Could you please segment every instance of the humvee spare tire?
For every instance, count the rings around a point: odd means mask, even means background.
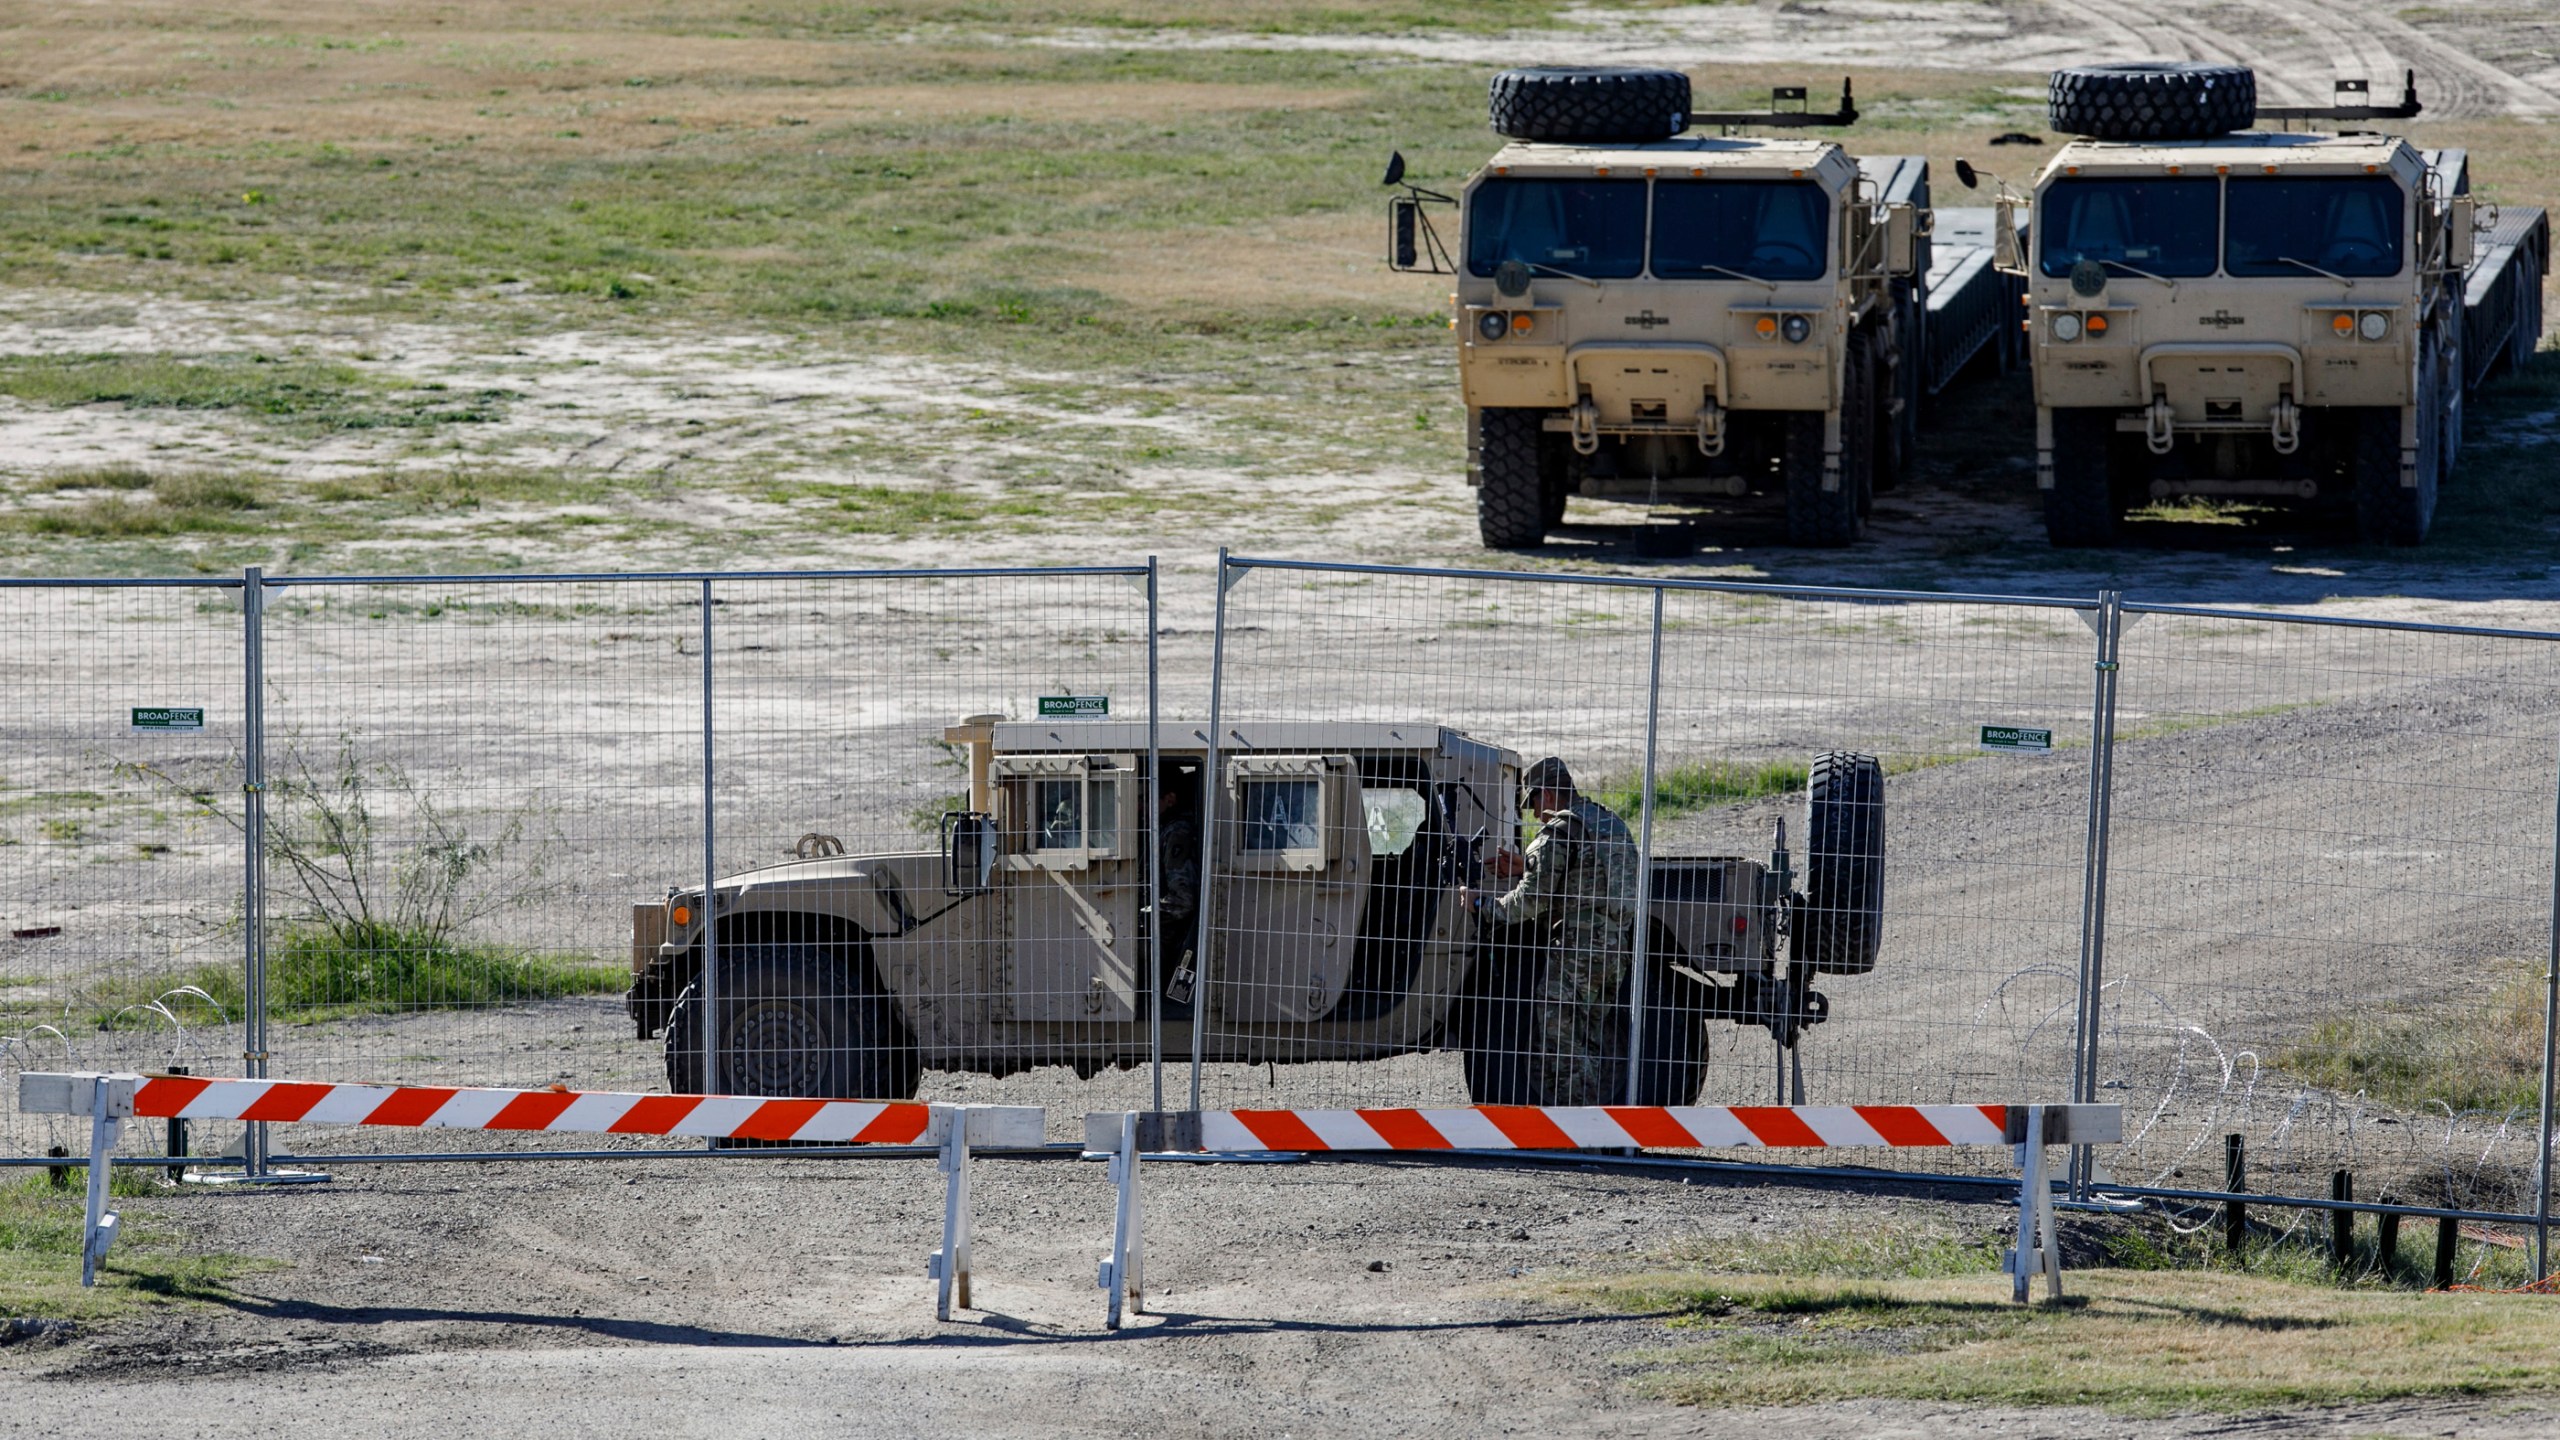
[[[2246,129],[2256,118],[2255,74],[2248,67],[2187,62],[2145,61],[2069,67],[2050,73],[2048,106],[2049,126],[2057,131],[2111,141],[2131,141],[2204,138]]]
[[[1490,83],[1489,105],[1492,127],[1499,135],[1518,140],[1558,142],[1649,142],[1670,138],[1687,127],[1692,90],[1687,75],[1669,69],[1553,66],[1516,68],[1498,73]]]
[[[1885,817],[1881,768],[1875,757],[1848,752],[1826,752],[1815,757],[1809,771],[1803,897],[1791,920],[1791,959],[1823,974],[1864,974],[1874,969],[1882,930]]]

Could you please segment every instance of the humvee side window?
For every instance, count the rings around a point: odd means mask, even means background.
[[[1240,782],[1241,849],[1250,852],[1268,852],[1315,848],[1321,844],[1321,784],[1316,778],[1250,779]]]
[[[1135,776],[1133,756],[998,756],[990,767],[1001,797],[1008,868],[1073,869],[1101,860],[1127,858],[1120,832],[1121,789]]]
[[[1411,789],[1395,788],[1363,790],[1363,803],[1372,857],[1400,856],[1414,844],[1426,814],[1427,805],[1423,795]]]

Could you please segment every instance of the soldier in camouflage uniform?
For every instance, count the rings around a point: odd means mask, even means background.
[[[1518,881],[1506,894],[1470,896],[1478,917],[1490,923],[1550,922],[1552,943],[1536,1003],[1538,1053],[1534,1060],[1544,1104],[1595,1105],[1620,1103],[1612,1073],[1621,1050],[1617,1000],[1630,968],[1639,853],[1622,819],[1579,793],[1563,761],[1551,757],[1537,762],[1523,776],[1524,801],[1541,824],[1524,857],[1501,851],[1488,866],[1498,875],[1518,874]]]

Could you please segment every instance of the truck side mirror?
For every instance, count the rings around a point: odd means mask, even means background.
[[[2479,226],[2476,200],[2467,194],[2451,197],[2447,205],[2447,229],[2446,262],[2448,268],[2457,272],[2468,270],[2475,257],[2475,241]]]
[[[2010,199],[2003,197],[1995,202],[1994,245],[1994,264],[1996,269],[2004,273],[2024,275],[2027,269],[2023,238],[2016,222],[2015,207]]]
[[[1398,271],[1409,271],[1419,268],[1418,239],[1420,201],[1409,198],[1400,198],[1390,202],[1391,224],[1390,267]]]
[[[980,812],[958,811],[945,813],[942,820],[946,868],[945,891],[952,894],[980,893],[992,888],[992,877],[997,856],[997,835],[993,817]]]
[[[1911,275],[1917,267],[1917,240],[1922,228],[1916,207],[1907,203],[1896,203],[1886,207],[1885,264],[1888,274],[1898,276]]]
[[[1967,159],[1959,158],[1954,161],[1954,170],[1958,180],[1968,191],[1977,188],[1979,183],[1979,174]]]

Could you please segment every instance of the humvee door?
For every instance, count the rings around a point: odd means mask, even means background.
[[[1356,766],[1349,755],[1256,755],[1227,761],[1218,875],[1221,897],[1212,970],[1214,1005],[1226,1019],[1241,1023],[1305,1022],[1321,1018],[1337,1004],[1352,970],[1368,881],[1370,852]]]
[[[1015,1021],[1125,1022],[1137,1019],[1138,915],[1146,879],[1144,793],[1134,755],[1039,755],[996,757],[989,766],[1003,832],[997,954],[1010,956],[1005,991]]]

